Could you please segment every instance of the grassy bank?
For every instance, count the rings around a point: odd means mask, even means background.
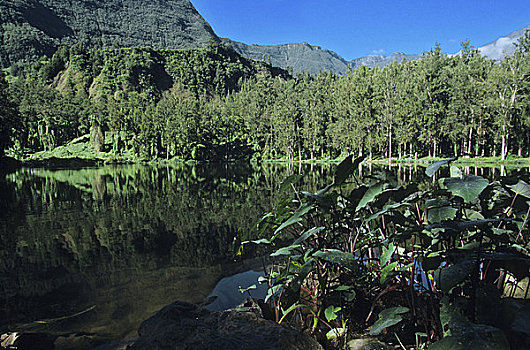
[[[7,154],[27,164],[34,164],[38,165],[51,159],[70,160],[79,160],[88,162],[98,165],[120,163],[143,163],[154,162],[158,163],[163,162],[191,162],[181,159],[174,158],[168,159],[164,158],[150,159],[137,154],[131,151],[125,152],[118,155],[110,151],[97,152],[91,144],[89,135],[84,135],[71,141],[65,145],[57,147],[52,150],[46,151],[42,151],[30,154],[21,155]],[[452,163],[455,165],[464,166],[497,167],[503,165],[507,167],[530,167],[530,158],[519,157],[510,154],[504,161],[499,157],[479,157],[459,158]],[[289,160],[285,158],[268,159],[262,161],[272,163],[291,163],[314,164],[333,164],[338,163],[348,155],[342,153],[338,158],[327,157],[316,159]],[[440,160],[445,159],[445,157],[423,157],[421,158],[392,158],[390,164],[400,164],[408,166],[416,165],[419,166],[424,166]],[[389,159],[387,158],[375,158],[371,160],[367,159],[363,162],[381,165],[389,165]],[[106,143],[105,148],[110,150],[111,145]]]

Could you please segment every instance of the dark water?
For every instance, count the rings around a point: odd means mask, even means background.
[[[253,263],[234,262],[234,239],[237,234],[247,235],[253,232],[254,224],[274,203],[276,190],[283,179],[293,173],[304,173],[302,189],[315,191],[332,181],[333,166],[306,166],[291,167],[271,165],[254,168],[248,165],[195,166],[174,165],[170,166],[113,166],[75,170],[23,169],[7,174],[0,174],[0,333],[26,330],[64,334],[76,332],[95,333],[113,339],[134,335],[139,324],[164,306],[176,300],[200,303],[211,293],[221,278],[249,270]],[[395,167],[391,169],[366,170],[385,173],[398,184],[414,180],[428,186],[433,181],[426,178],[422,168]],[[466,168],[465,172],[493,177],[501,176],[501,169]],[[242,284],[257,274],[249,272],[236,275],[233,283]],[[224,280],[215,288],[221,294],[228,294],[225,286],[232,280]],[[222,308],[225,301],[219,300],[215,307]]]
[[[231,166],[118,166],[73,170],[23,169],[0,176],[0,331],[25,330],[65,333],[79,331],[107,335],[115,338],[134,334],[140,322],[164,306],[178,299],[201,304],[222,277],[249,269],[240,263],[234,263],[233,253],[234,239],[237,233],[251,233],[257,219],[270,209],[275,191],[282,179],[295,171],[308,172],[306,183],[323,179],[329,168],[309,169],[289,169],[285,167],[252,168],[248,165]]]

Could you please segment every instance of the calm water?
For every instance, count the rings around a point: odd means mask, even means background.
[[[244,234],[252,232],[256,220],[269,210],[275,200],[275,190],[285,177],[293,173],[304,173],[303,190],[318,190],[331,181],[332,166],[302,166],[290,167],[269,165],[253,168],[248,165],[198,166],[175,166],[164,167],[146,166],[113,166],[75,170],[23,169],[0,175],[0,332],[28,330],[63,334],[73,332],[95,333],[113,339],[134,335],[139,324],[164,306],[176,300],[200,303],[210,294],[221,278],[249,270],[252,264],[233,261],[234,238],[238,232]],[[430,186],[421,168],[396,167],[392,169],[371,170],[385,173],[398,184],[412,180],[423,181]],[[500,176],[501,169],[467,168],[466,172],[493,177]],[[235,283],[246,283],[245,278],[257,276],[252,273],[238,274]],[[216,287],[218,291],[231,283],[225,279]]]
[[[310,172],[310,169],[293,169],[269,167],[265,169],[231,165],[227,166],[180,166],[164,167],[142,166],[118,166],[73,170],[21,169],[0,177],[0,330],[28,330],[64,333],[80,331],[118,337],[123,337],[134,333],[140,323],[162,307],[176,300],[200,303],[206,298],[221,278],[250,268],[233,262],[234,238],[238,232],[251,232],[257,219],[270,209],[274,191],[283,178],[294,171]],[[318,168],[305,179],[309,182],[322,179],[329,170]]]

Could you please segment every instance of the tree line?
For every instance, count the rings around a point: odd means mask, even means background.
[[[9,77],[10,85],[1,79],[2,109],[0,135],[1,146],[19,154],[53,149],[83,135],[89,135],[93,148],[117,157],[132,156],[143,159],[174,158],[187,160],[229,161],[247,159],[283,159],[292,160],[336,157],[345,152],[384,158],[455,156],[493,156],[505,159],[510,155],[529,156],[530,142],[530,36],[528,32],[520,41],[514,54],[499,62],[488,60],[464,41],[460,55],[448,56],[443,54],[438,46],[415,61],[392,64],[382,69],[359,68],[341,77],[325,71],[316,76],[302,73],[292,78],[287,72],[264,63],[243,58],[228,47],[214,43],[203,49],[177,50],[155,50],[144,48],[86,50],[80,45],[59,49],[53,57],[36,62],[20,77]]]

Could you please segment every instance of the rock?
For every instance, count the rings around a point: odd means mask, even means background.
[[[178,301],[165,307],[155,315],[142,323],[138,331],[139,339],[127,349],[133,350],[150,349],[229,349],[233,350],[244,349],[254,350],[259,349],[301,349],[305,350],[322,349],[321,345],[308,335],[285,327],[261,318],[256,313],[230,310],[222,312],[213,312],[192,304]]]
[[[381,342],[376,339],[372,338],[361,338],[355,339],[349,341],[346,345],[346,350],[391,350],[395,348],[387,344]]]

